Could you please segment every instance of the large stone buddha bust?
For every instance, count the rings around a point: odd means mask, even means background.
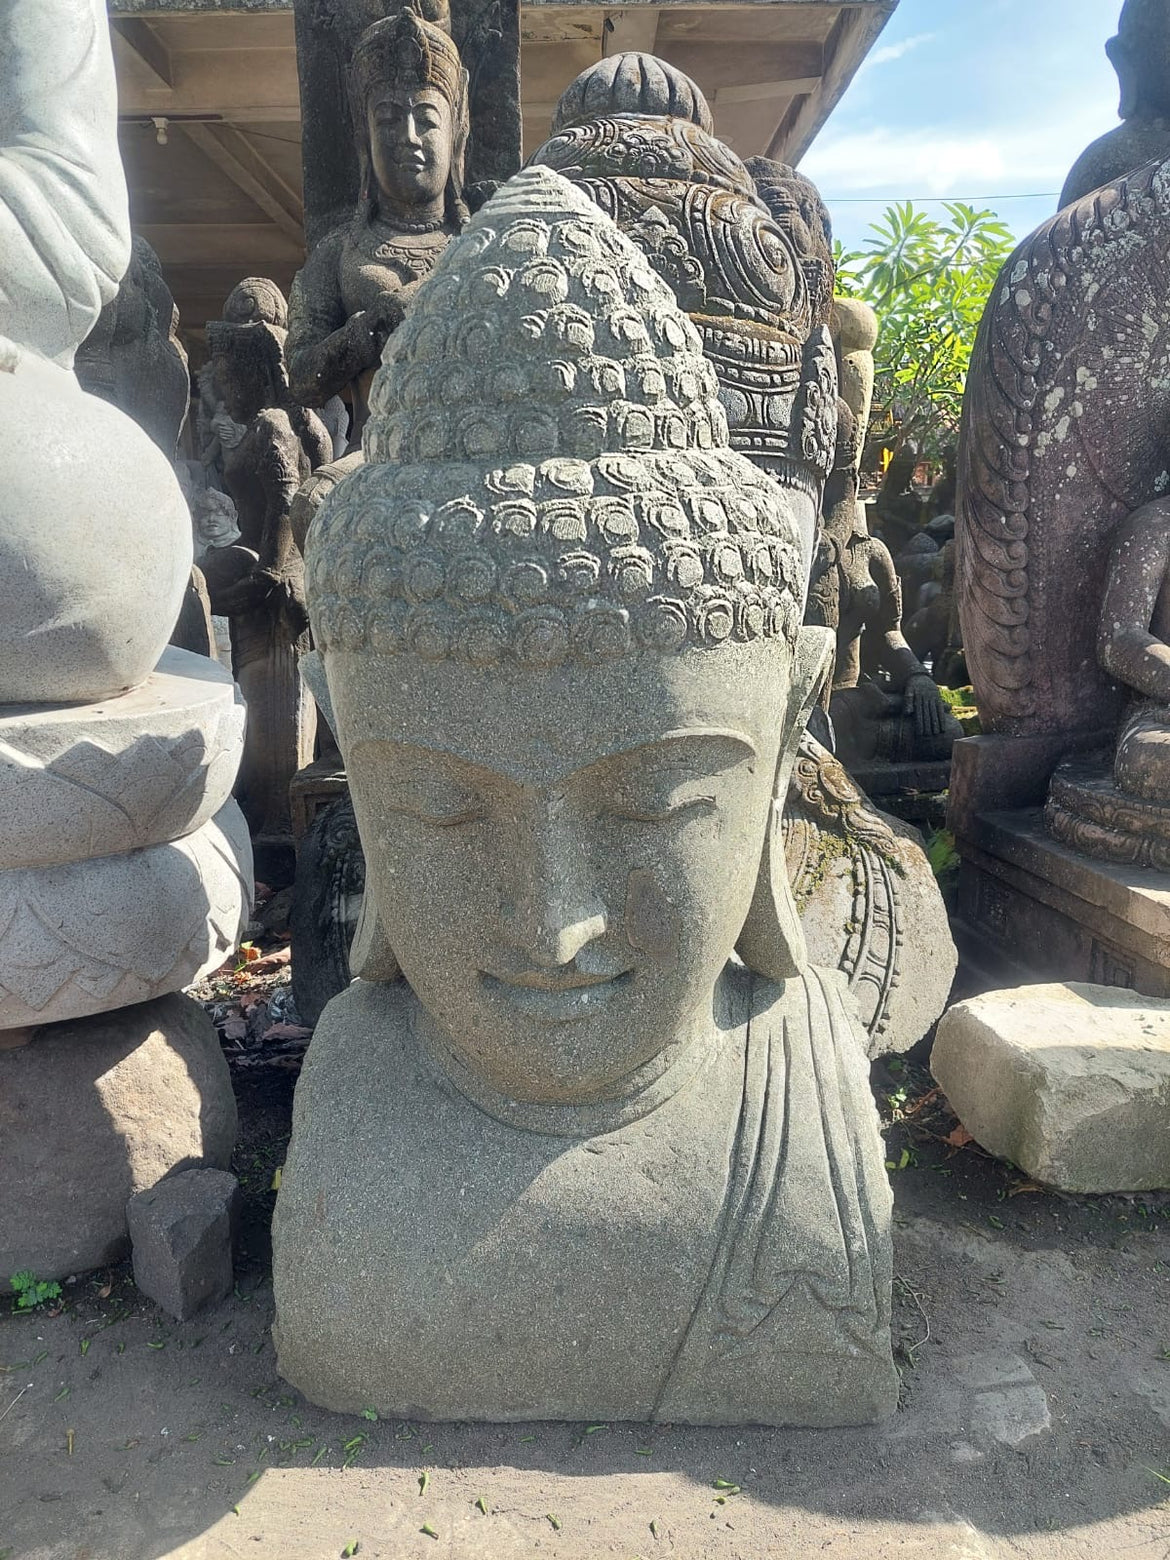
[[[889,1342],[890,1202],[859,1032],[835,975],[809,968],[787,881],[778,822],[798,739],[827,667],[828,633],[804,628],[801,536],[776,484],[730,448],[714,372],[671,292],[609,218],[556,173],[533,168],[510,180],[451,245],[392,341],[373,388],[365,464],[326,500],[308,540],[310,608],[367,861],[367,917],[358,939],[359,980],[327,1007],[309,1051],[273,1230],[279,1370],[310,1398],[334,1409],[441,1419],[579,1418],[824,1425],[865,1422],[891,1411],[897,1395]]]

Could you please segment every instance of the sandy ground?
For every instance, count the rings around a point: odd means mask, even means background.
[[[945,1143],[953,1122],[921,1073],[878,1071],[897,1195],[897,1342],[904,1379],[903,1408],[886,1426],[854,1432],[713,1431],[620,1425],[432,1426],[343,1418],[313,1409],[274,1374],[267,1239],[273,1169],[283,1160],[294,1071],[263,1067],[238,1076],[244,1134],[237,1161],[249,1208],[236,1296],[189,1324],[175,1324],[138,1296],[126,1267],[76,1280],[59,1314],[16,1315],[0,1301],[0,1560],[307,1560],[538,1556],[545,1560],[802,1557],[1075,1560],[1163,1560],[1170,1555],[1170,1197],[1077,1199],[1045,1194],[971,1147]]]

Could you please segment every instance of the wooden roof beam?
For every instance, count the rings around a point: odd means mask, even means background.
[[[150,89],[172,90],[174,82],[171,53],[148,22],[140,18],[111,18],[111,28],[116,50],[121,49],[130,53],[136,62],[148,75]]]
[[[303,205],[299,196],[275,171],[242,134],[230,125],[180,121],[175,124],[202,152],[288,236],[300,242],[303,238]]]

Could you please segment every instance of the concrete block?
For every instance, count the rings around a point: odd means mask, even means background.
[[[226,1297],[233,1288],[233,1242],[240,1196],[237,1179],[227,1171],[196,1169],[178,1173],[128,1200],[127,1215],[132,1243],[134,1279],[139,1290],[179,1320],[186,1320],[201,1309]]]
[[[1144,997],[1125,989],[1084,984],[1046,984],[985,993],[951,1008],[941,1022],[931,1058],[931,1070],[963,1124],[986,1149],[1017,1164],[1035,1179],[1067,1191],[1087,1193],[1132,1192],[1170,1187],[1170,1000]]]

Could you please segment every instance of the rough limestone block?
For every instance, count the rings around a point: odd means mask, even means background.
[[[57,866],[0,871],[0,1030],[52,1023],[140,1003],[183,988],[220,965],[238,944],[252,899],[252,857],[246,824],[236,804],[232,800],[196,832],[174,843]]]
[[[96,704],[0,707],[0,870],[55,865],[164,844],[190,834],[214,815],[230,798],[243,747],[245,705],[228,671],[205,657],[169,647],[152,676],[129,693]]]
[[[233,1239],[238,1217],[240,1195],[237,1177],[223,1170],[195,1169],[174,1174],[150,1189],[137,1193],[128,1202],[126,1212],[133,1252],[134,1279],[139,1290],[179,1320],[186,1320],[202,1308],[226,1297],[233,1287]]]
[[[176,1170],[199,1166],[226,1167],[235,1141],[238,1119],[229,1072],[213,1025],[201,1007],[186,996],[172,995],[111,1014],[49,1026],[20,1048],[0,1051],[0,1292],[11,1273],[28,1268],[42,1278],[58,1278],[121,1259],[127,1248],[126,1200]]]
[[[987,993],[955,1006],[942,1019],[930,1062],[933,1074],[966,1128],[988,1150],[1015,1163],[1035,1179],[1071,1192],[1100,1193],[1170,1188],[1170,1000],[1147,998],[1123,989],[1085,984],[1050,984]]]

